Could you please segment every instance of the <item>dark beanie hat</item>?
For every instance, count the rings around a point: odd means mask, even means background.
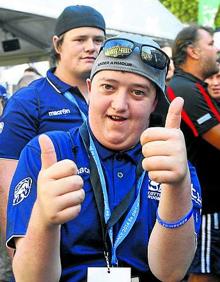
[[[70,30],[75,28],[86,27],[92,27],[100,29],[104,31],[105,33],[105,21],[102,15],[98,11],[93,8],[89,6],[80,5],[76,5],[74,6],[70,6],[66,7],[58,18],[56,22],[55,31],[55,35],[59,36],[64,33]]]

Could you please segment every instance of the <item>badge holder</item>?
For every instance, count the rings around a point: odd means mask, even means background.
[[[108,267],[89,267],[88,269],[87,282],[131,282],[131,269],[128,267],[110,267],[109,259],[108,257],[108,253],[104,252],[105,259],[106,261],[106,266]]]

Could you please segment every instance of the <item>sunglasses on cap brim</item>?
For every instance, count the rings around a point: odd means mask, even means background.
[[[127,57],[132,54],[132,53],[138,46],[140,53],[140,57],[143,62],[152,67],[162,70],[166,68],[168,69],[170,59],[169,58],[166,53],[165,53],[160,49],[154,46],[145,44],[140,44],[131,40],[127,39],[119,38],[110,38],[105,41],[100,51],[103,50],[104,54],[107,57],[118,58],[123,58]]]

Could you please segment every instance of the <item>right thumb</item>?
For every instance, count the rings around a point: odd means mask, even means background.
[[[46,169],[53,165],[53,164],[57,162],[57,159],[55,149],[52,141],[47,135],[43,134],[39,136],[39,141],[41,152],[41,157],[42,169]]]

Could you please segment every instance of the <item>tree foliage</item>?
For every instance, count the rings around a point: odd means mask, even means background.
[[[199,0],[160,0],[161,3],[182,22],[185,23],[197,23],[198,21],[198,4]],[[219,28],[220,26],[220,7],[217,13],[215,20],[215,24],[216,28]]]
[[[215,22],[215,24],[216,28],[220,28],[220,6],[216,15]]]

